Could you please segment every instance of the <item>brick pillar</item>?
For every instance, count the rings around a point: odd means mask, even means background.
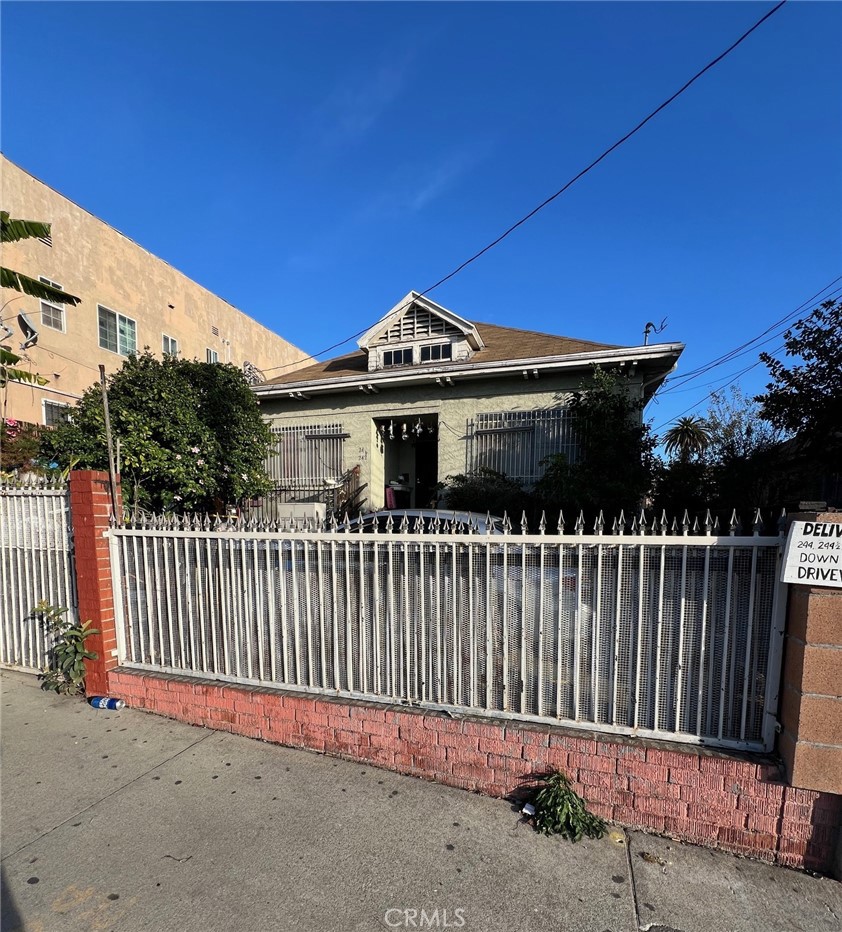
[[[779,749],[785,763],[789,782],[792,786],[842,795],[842,589],[816,586],[792,585],[787,616]],[[836,523],[842,522],[842,513],[818,514],[814,520]]]
[[[103,535],[109,528],[112,506],[108,473],[100,471],[78,470],[70,473],[70,499],[75,553],[79,622],[91,620],[93,628],[101,632],[86,639],[86,646],[98,655],[96,660],[86,662],[86,694],[91,695],[108,694],[108,672],[118,666],[116,632],[108,540]],[[122,507],[118,480],[118,508]]]

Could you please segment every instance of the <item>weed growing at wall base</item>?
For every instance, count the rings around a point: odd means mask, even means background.
[[[575,843],[585,836],[598,839],[604,836],[607,830],[606,822],[597,816],[588,812],[584,801],[571,787],[569,779],[563,773],[557,772],[539,778],[545,785],[538,791],[534,800],[535,811],[534,822],[536,830],[546,835],[559,834]]]
[[[68,608],[53,606],[42,600],[36,607],[33,614],[43,625],[47,634],[53,641],[48,653],[48,665],[40,676],[42,688],[66,695],[78,695],[83,691],[86,671],[84,661],[98,659],[98,653],[85,649],[85,640],[92,635],[100,632],[95,629],[90,628],[91,620],[76,626],[66,618]]]

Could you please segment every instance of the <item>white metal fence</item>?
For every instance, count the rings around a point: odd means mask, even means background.
[[[571,723],[603,731],[756,749],[772,747],[783,624],[778,537],[693,535],[462,535],[450,533],[369,533],[212,530],[194,524],[159,520],[145,527],[112,530],[111,541],[121,661],[130,666],[397,702],[448,707],[492,715]]]
[[[44,669],[49,642],[42,627],[32,614],[36,605],[43,600],[52,605],[69,608],[69,619],[76,619],[75,579],[68,490],[65,483],[36,478],[0,484],[0,663],[32,670]]]

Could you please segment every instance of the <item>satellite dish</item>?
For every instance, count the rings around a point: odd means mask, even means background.
[[[37,343],[39,333],[25,313],[18,314],[18,322],[26,340],[20,346],[20,350],[25,350]]]

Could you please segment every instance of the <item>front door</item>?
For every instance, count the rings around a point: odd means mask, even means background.
[[[423,415],[410,419],[399,418],[378,420],[375,425],[383,445],[383,457],[384,505],[389,508],[391,501],[395,508],[434,508],[438,478],[438,424],[436,415]]]

